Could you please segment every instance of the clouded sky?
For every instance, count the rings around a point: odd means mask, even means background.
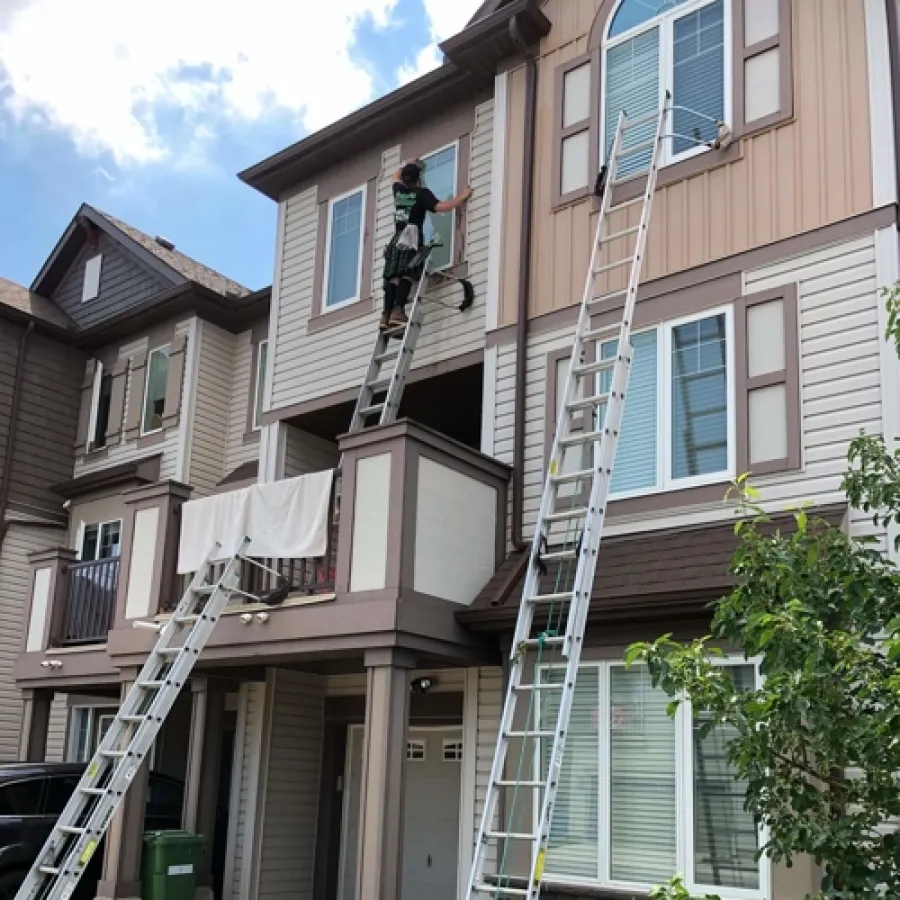
[[[235,173],[439,64],[436,42],[460,31],[482,0],[106,0],[0,0],[0,275],[28,285],[81,202],[88,202],[150,233],[164,235],[188,253],[255,289],[271,282],[274,259],[275,204],[237,181]]]

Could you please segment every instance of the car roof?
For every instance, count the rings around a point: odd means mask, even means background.
[[[22,763],[10,763],[0,764],[0,783],[12,781],[28,777],[40,777],[56,775],[81,775],[86,767],[86,763],[29,762]],[[151,772],[152,778],[165,780],[178,784],[182,784],[179,780],[157,772]]]

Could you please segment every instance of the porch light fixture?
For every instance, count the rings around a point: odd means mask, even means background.
[[[253,617],[251,613],[245,613],[240,616],[240,620],[242,624],[246,625],[250,625],[253,621]]]
[[[411,680],[411,692],[425,694],[432,689],[436,683],[433,679],[426,677],[422,677]]]
[[[270,617],[268,612],[260,612],[256,614],[256,619],[259,623],[264,624],[268,622]]]
[[[49,669],[57,669],[61,668],[63,664],[61,660],[53,659],[51,660],[45,660],[41,662],[41,667]]]

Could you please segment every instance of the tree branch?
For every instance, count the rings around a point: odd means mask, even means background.
[[[846,785],[840,782],[834,781],[832,778],[824,776],[811,768],[776,751],[773,751],[775,758],[783,762],[789,766],[810,776],[820,781],[835,790],[842,793],[846,792]]]

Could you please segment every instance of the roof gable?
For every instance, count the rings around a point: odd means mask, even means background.
[[[0,305],[12,308],[49,324],[69,330],[75,329],[75,323],[51,301],[30,291],[26,288],[4,278],[0,277]]]

